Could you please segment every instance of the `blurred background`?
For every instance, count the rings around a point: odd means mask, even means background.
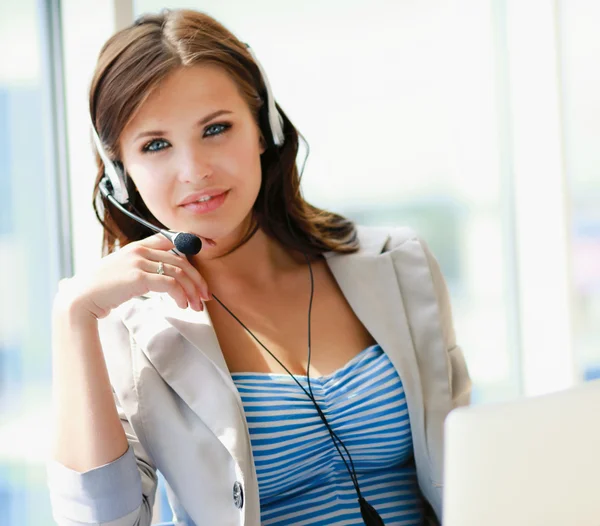
[[[325,0],[215,0],[176,2],[152,0],[0,0],[0,265],[0,522],[1,526],[53,525],[44,470],[50,427],[51,344],[50,307],[59,281],[100,257],[101,231],[90,206],[95,169],[89,137],[87,91],[98,53],[106,38],[141,14],[167,7],[192,7],[211,14],[253,47],[267,72],[277,100],[311,147],[303,178],[304,196],[315,205],[337,211],[365,225],[410,225],[427,241],[440,263],[451,293],[458,341],[464,349],[474,384],[473,402],[479,404],[547,393],[600,377],[600,34],[600,3],[593,0]],[[170,519],[161,486],[155,522]]]

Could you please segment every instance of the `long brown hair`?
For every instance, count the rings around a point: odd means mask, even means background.
[[[300,178],[296,164],[299,134],[281,108],[277,107],[284,120],[284,145],[275,146],[268,122],[265,85],[257,65],[243,43],[222,25],[206,14],[191,10],[164,10],[157,14],[145,15],[136,20],[133,25],[114,34],[101,49],[90,90],[90,116],[109,157],[117,162],[120,157],[118,145],[121,132],[153,90],[175,68],[202,63],[216,64],[225,70],[237,84],[259,127],[267,148],[261,156],[262,182],[253,210],[254,225],[242,242],[246,241],[259,228],[289,249],[303,252],[312,256],[328,251],[351,253],[359,249],[355,224],[340,215],[309,205],[300,194]],[[149,231],[113,206],[99,191],[98,185],[104,173],[104,165],[97,154],[98,171],[94,187],[93,204],[96,216],[104,228],[102,251],[104,255],[149,235]],[[130,209],[139,212],[144,219],[161,228],[166,228],[148,210],[131,179],[127,176]]]

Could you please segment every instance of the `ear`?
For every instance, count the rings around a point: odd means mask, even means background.
[[[259,146],[261,156],[267,149],[266,144],[266,142],[261,133],[261,135],[259,139]]]

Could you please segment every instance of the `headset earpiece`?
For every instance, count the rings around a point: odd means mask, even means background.
[[[97,150],[104,165],[105,177],[107,177],[111,184],[112,188],[111,194],[119,203],[124,204],[128,202],[129,198],[124,170],[122,164],[109,159],[107,153],[106,153],[93,123],[92,121],[92,129],[93,139]]]
[[[267,76],[265,71],[253,50],[246,42],[245,44],[247,50],[252,57],[261,75],[265,89],[265,93],[263,94],[264,106],[263,116],[261,119],[261,128],[268,131],[269,136],[268,141],[268,145],[273,144],[279,147],[283,145],[285,141],[284,130],[284,124],[283,119],[276,106],[272,90]]]

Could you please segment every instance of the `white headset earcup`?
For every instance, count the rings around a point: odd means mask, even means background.
[[[129,198],[125,176],[121,168],[111,161],[107,165],[105,162],[105,172],[111,183],[114,191],[113,195],[119,203],[124,204],[128,202]]]
[[[105,174],[111,182],[113,189],[113,196],[119,203],[124,204],[128,202],[129,197],[126,182],[125,175],[121,169],[113,161],[109,159],[92,121],[92,127],[93,139],[97,150],[103,162],[105,169]]]
[[[247,44],[245,44],[248,51],[254,60],[260,72],[267,91],[268,118],[273,137],[274,142],[277,146],[281,146],[285,142],[284,129],[283,131],[284,125],[283,119],[276,107],[275,101],[271,87],[265,71],[262,65],[255,54],[252,48]]]

